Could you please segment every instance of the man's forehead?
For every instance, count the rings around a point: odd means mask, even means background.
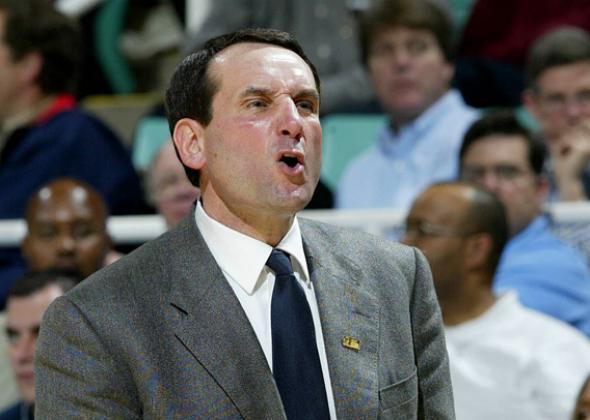
[[[271,74],[274,68],[284,67],[308,80],[315,88],[315,82],[312,70],[306,62],[295,52],[283,47],[272,44],[249,42],[245,42],[232,45],[217,54],[213,59],[210,66],[210,74],[216,75],[220,73],[229,73],[234,76],[251,76],[255,77],[258,74]],[[236,65],[242,70],[246,70],[247,74],[238,74]]]
[[[85,214],[89,213],[99,217],[103,217],[103,209],[101,205],[101,201],[93,194],[85,188],[81,186],[76,186],[72,188],[44,188],[39,191],[32,202],[29,211],[27,215],[27,219],[48,218],[50,214],[71,214],[78,213]]]
[[[431,38],[436,39],[435,35],[430,29],[417,27],[412,27],[395,24],[393,25],[383,25],[375,30],[373,40],[375,42],[389,40],[402,40],[406,38]]]
[[[571,87],[584,86],[586,87],[590,85],[590,59],[576,62],[552,66],[545,69],[537,78],[537,85],[543,89],[566,89]]]
[[[526,139],[519,135],[491,135],[477,139],[467,148],[463,161],[476,161],[491,162],[498,161],[521,162],[526,165],[528,161],[527,152]]]
[[[6,308],[7,316],[7,322],[18,320],[22,318],[22,313],[26,313],[31,316],[36,312],[43,313],[50,303],[58,297],[64,294],[62,288],[56,284],[47,284],[46,286],[26,296],[13,296],[8,299]]]

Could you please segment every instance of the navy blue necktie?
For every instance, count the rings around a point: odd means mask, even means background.
[[[274,248],[266,264],[275,274],[276,278],[272,296],[271,311],[272,344],[273,360],[273,373],[288,420],[329,419],[329,412],[321,365],[318,352],[312,315],[303,290],[294,275],[289,256],[283,251]]]

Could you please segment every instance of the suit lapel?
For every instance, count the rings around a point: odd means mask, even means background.
[[[379,308],[375,297],[360,280],[366,276],[354,262],[346,258],[337,256],[332,252],[326,252],[334,245],[326,243],[324,237],[304,222],[300,223],[310,275],[316,293],[319,309],[331,380],[338,418],[367,417],[376,419],[378,406],[378,366]],[[360,341],[360,350],[353,350],[354,342],[342,343],[346,336]]]
[[[280,397],[277,390],[268,364],[254,332],[236,296],[222,273],[197,229],[193,213],[175,230],[177,243],[174,249],[183,251],[173,253],[170,272],[174,272],[169,301],[180,313],[180,321],[174,326],[175,334],[187,349],[209,373],[232,401],[244,418],[284,418]]]

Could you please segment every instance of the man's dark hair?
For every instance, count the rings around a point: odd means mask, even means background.
[[[204,126],[208,125],[212,118],[212,106],[213,98],[219,88],[220,80],[208,73],[209,64],[218,53],[233,45],[240,43],[261,43],[275,45],[292,51],[302,58],[312,71],[318,92],[320,91],[320,81],[316,68],[304,52],[301,46],[291,34],[277,30],[272,29],[250,28],[222,35],[209,40],[199,49],[185,57],[176,69],[172,77],[165,96],[166,112],[170,129],[172,133],[176,124],[181,118],[192,118]],[[183,165],[189,179],[193,185],[199,187],[199,172],[193,169]]]
[[[535,136],[520,123],[513,112],[509,110],[499,110],[488,113],[472,124],[465,134],[463,140],[460,151],[460,170],[462,167],[463,159],[471,145],[479,141],[485,141],[485,137],[496,135],[517,136],[521,137],[527,148],[529,164],[536,175],[541,175],[543,172],[545,159],[547,152],[544,142]]]
[[[50,285],[57,285],[64,293],[68,291],[78,284],[82,279],[81,275],[75,271],[69,270],[51,269],[36,271],[29,271],[15,281],[10,288],[7,299],[14,297],[24,297],[29,296],[41,290]]]
[[[3,38],[4,43],[8,46],[13,60],[18,61],[30,53],[35,52],[39,53],[42,58],[42,67],[37,81],[42,91],[48,94],[74,91],[80,61],[82,44],[78,28],[75,22],[56,11],[51,1],[46,0],[0,0],[0,11],[6,16]]]
[[[467,188],[470,192],[469,206],[464,217],[460,220],[461,232],[466,236],[482,233],[488,234],[492,239],[493,243],[491,252],[486,263],[486,268],[492,279],[497,267],[504,248],[509,239],[510,232],[505,207],[501,201],[492,193],[478,185],[467,181],[446,181],[433,184],[431,187],[443,186],[457,187],[455,186]]]
[[[536,82],[542,73],[549,68],[559,66],[573,64],[584,61],[590,61],[590,34],[586,31],[580,28],[571,26],[562,26],[547,33],[538,38],[535,41],[529,51],[526,64],[526,75],[528,87],[536,88]]]
[[[509,238],[509,229],[505,207],[501,201],[492,193],[477,185],[469,184],[474,193],[468,213],[466,223],[471,232],[478,233],[485,233],[491,236],[493,242],[493,246],[487,262],[488,271],[493,278],[503,250]]]
[[[370,55],[372,46],[376,38],[383,30],[398,26],[429,31],[433,34],[447,61],[452,62],[454,58],[453,28],[451,19],[448,13],[433,1],[425,0],[382,0],[362,14],[360,29],[361,47],[363,62],[367,63]]]

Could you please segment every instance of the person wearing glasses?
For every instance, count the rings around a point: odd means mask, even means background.
[[[571,27],[560,27],[545,34],[536,41],[530,49],[526,71],[528,87],[523,95],[523,103],[539,124],[542,135],[548,146],[550,157],[547,163],[551,188],[550,199],[566,201],[587,200],[590,195],[590,34],[581,28]]]
[[[584,335],[565,323],[523,306],[512,290],[495,296],[491,286],[503,249],[509,238],[509,228],[504,207],[498,198],[481,187],[464,182],[434,184],[417,198],[408,215],[404,243],[418,247],[425,254],[432,268],[434,284],[443,315],[457,420],[528,419],[571,419],[577,396],[590,370],[590,343]]]
[[[549,182],[543,171],[546,150],[545,145],[520,125],[512,112],[503,110],[487,114],[471,126],[465,136],[460,152],[460,172],[462,179],[476,183],[497,195],[505,206],[511,238],[507,245],[496,272],[493,287],[496,292],[506,289],[515,289],[522,304],[562,320],[590,335],[590,272],[582,254],[562,241],[552,232],[549,218],[542,213],[542,205],[546,200],[549,189]]]

